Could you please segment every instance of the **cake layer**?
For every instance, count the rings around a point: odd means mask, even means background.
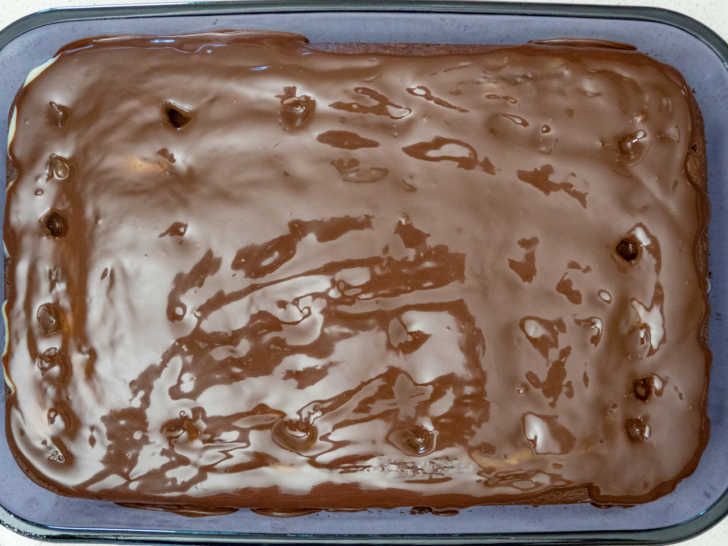
[[[484,503],[587,501],[628,505],[665,494],[696,465],[708,433],[705,405],[709,356],[703,333],[707,310],[705,234],[707,207],[702,126],[692,95],[678,72],[638,52],[609,43],[565,42],[508,47],[309,45],[301,36],[271,33],[219,33],[184,36],[97,38],[69,45],[22,89],[16,100],[5,224],[8,344],[5,359],[8,439],[23,469],[36,481],[61,493],[131,503],[282,510],[407,506],[455,507]]]

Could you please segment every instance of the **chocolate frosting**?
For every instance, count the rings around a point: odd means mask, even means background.
[[[18,461],[33,480],[64,494],[198,510],[249,507],[268,512],[401,506],[456,507],[485,503],[590,501],[609,505],[643,502],[668,492],[695,467],[709,433],[705,407],[709,355],[703,334],[707,309],[705,238],[707,211],[702,124],[691,93],[678,72],[630,49],[580,41],[507,47],[315,44],[293,34],[235,32],[185,36],[96,38],[69,45],[17,95],[4,238],[7,250],[7,432]]]

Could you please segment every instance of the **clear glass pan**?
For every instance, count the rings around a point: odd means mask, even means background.
[[[19,532],[48,540],[132,541],[162,543],[309,542],[404,543],[663,544],[692,536],[713,524],[728,512],[728,324],[728,127],[728,45],[709,29],[689,18],[663,9],[435,1],[402,2],[386,1],[329,3],[276,0],[265,2],[167,5],[49,11],[25,17],[0,33],[0,111],[8,112],[15,94],[29,70],[51,57],[60,46],[83,37],[104,34],[172,34],[216,29],[255,28],[293,31],[307,35],[313,42],[395,42],[500,44],[567,36],[600,38],[634,44],[642,51],[679,69],[693,88],[704,116],[707,144],[709,192],[712,205],[710,232],[711,305],[710,342],[714,357],[709,398],[709,412],[712,425],[711,439],[695,473],[680,484],[674,492],[654,502],[630,508],[600,509],[590,505],[518,506],[488,506],[462,510],[457,516],[411,515],[408,509],[321,513],[292,518],[263,517],[245,509],[225,516],[190,518],[170,513],[130,509],[107,502],[61,497],[36,485],[17,467],[5,440],[5,417],[0,418],[0,522]],[[3,115],[0,127],[3,141],[7,134],[7,119]],[[4,393],[0,391],[0,412],[4,412]],[[0,173],[5,169],[5,155],[0,156]],[[0,206],[4,207],[4,192],[0,192]],[[0,291],[4,285],[0,266]]]

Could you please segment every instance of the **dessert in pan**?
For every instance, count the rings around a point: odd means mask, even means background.
[[[33,480],[62,494],[152,505],[279,510],[423,506],[443,508],[500,503],[592,502],[606,505],[645,502],[667,493],[696,466],[709,432],[705,406],[710,356],[705,337],[707,196],[702,122],[692,94],[678,72],[624,45],[596,41],[562,41],[505,47],[389,44],[309,44],[303,36],[270,32],[229,32],[180,36],[106,36],[70,44],[29,78],[15,99],[9,148],[10,168],[5,219],[7,435],[19,463]]]

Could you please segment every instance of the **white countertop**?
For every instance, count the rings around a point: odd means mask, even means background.
[[[633,5],[662,7],[681,12],[698,20],[710,27],[728,41],[728,1],[721,0],[573,0],[570,3],[579,4]],[[0,30],[22,16],[41,10],[63,7],[121,5],[153,3],[132,0],[0,0]],[[728,517],[714,527],[701,535],[683,543],[683,546],[719,546],[728,544]],[[0,526],[0,546],[42,546],[48,543],[19,536]],[[182,0],[156,0],[157,4],[176,3]],[[569,0],[540,0],[545,3],[561,3]]]

